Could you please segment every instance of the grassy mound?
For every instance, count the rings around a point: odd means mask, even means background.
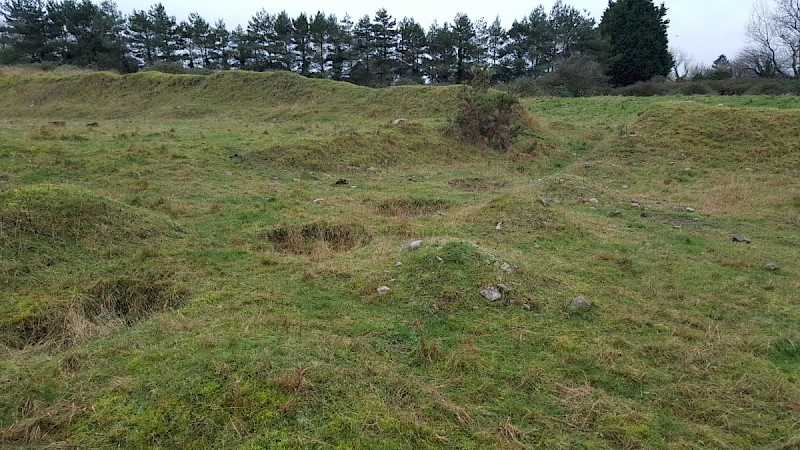
[[[136,321],[156,311],[168,309],[181,302],[185,295],[169,281],[163,270],[143,275],[137,272],[151,270],[146,267],[135,268],[130,259],[138,249],[174,234],[175,226],[150,212],[139,210],[101,197],[83,189],[46,185],[34,186],[0,192],[0,283],[14,292],[0,301],[0,343],[14,347],[47,342],[65,342],[80,341],[86,334],[95,334],[100,322],[121,319],[126,322]]]
[[[648,152],[661,159],[669,159],[711,167],[735,167],[758,166],[774,168],[800,165],[800,155],[797,151],[795,125],[800,119],[800,111],[768,108],[733,108],[720,105],[715,106],[687,102],[657,105],[642,114],[630,129],[632,133],[621,137],[625,147],[637,152]]]
[[[153,215],[103,198],[82,189],[49,185],[35,185],[27,187],[0,192],[0,248],[9,252],[30,251],[31,246],[38,247],[37,241],[45,242],[47,246],[59,244],[68,245],[81,242],[94,245],[122,240],[143,239],[168,232],[172,227],[168,222]]]
[[[286,72],[259,73],[239,71],[227,71],[208,76],[200,75],[178,75],[155,72],[144,72],[122,76],[109,73],[55,73],[34,77],[24,75],[0,74],[0,106],[12,117],[49,117],[61,119],[146,118],[261,118],[315,116],[347,121],[351,117],[391,120],[399,118],[420,119],[438,118],[456,108],[458,87],[431,88],[407,86],[384,89],[370,89],[342,82],[310,79]]]

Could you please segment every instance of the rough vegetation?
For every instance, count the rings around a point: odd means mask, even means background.
[[[796,126],[800,102],[792,96],[539,98],[522,100],[518,106],[537,121],[503,151],[457,139],[447,129],[457,115],[460,88],[404,87],[376,90],[285,74],[224,73],[207,77],[155,74],[54,73],[0,75],[0,448],[260,448],[333,447],[398,448],[796,448],[800,410],[800,305],[795,301],[800,284],[800,189]]]

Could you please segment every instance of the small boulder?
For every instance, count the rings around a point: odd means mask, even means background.
[[[422,245],[423,241],[421,240],[415,240],[411,242],[410,241],[409,248],[411,250],[418,250]]]
[[[507,285],[503,284],[498,284],[496,285],[497,289],[502,293],[500,294],[508,292],[510,289]]]
[[[764,265],[764,267],[765,269],[771,271],[777,271],[781,268],[775,263],[773,262],[769,262]]]
[[[695,209],[691,207],[687,207],[686,206],[685,211],[689,213],[694,213],[695,211]]]
[[[393,125],[397,126],[405,124],[408,122],[408,119],[402,118],[397,118],[399,119],[395,119],[392,123]]]
[[[596,204],[600,203],[599,202],[597,198],[590,198],[589,201],[589,203]]]
[[[502,224],[503,226],[502,222],[498,222],[495,227],[496,230],[501,230],[502,228]]]
[[[579,296],[572,299],[569,306],[571,310],[576,311],[581,310],[585,310],[591,307],[591,303],[583,296]]]
[[[438,256],[436,256],[436,261],[440,264],[444,263],[444,259],[442,257]]]
[[[490,301],[496,301],[502,299],[502,294],[498,286],[490,286],[481,290],[480,293],[484,298]]]
[[[549,202],[547,198],[541,196],[539,200],[542,205],[546,207],[549,206]]]
[[[346,185],[348,184],[348,180],[344,178],[339,178],[334,184],[334,185],[339,186]]]
[[[635,200],[630,202],[632,203],[630,204],[632,208],[639,208],[641,207],[641,203],[638,201]]]
[[[500,269],[506,272],[513,272],[515,269],[515,267],[506,262],[505,262],[501,264]]]
[[[389,287],[384,285],[385,286],[380,286],[377,290],[378,294],[383,295],[387,294],[390,290],[390,288]]]
[[[396,268],[397,266],[398,268],[403,266],[403,263],[401,261],[397,261],[395,264]]]
[[[740,235],[735,235],[731,236],[731,241],[735,243],[751,243],[750,239],[744,236]]]

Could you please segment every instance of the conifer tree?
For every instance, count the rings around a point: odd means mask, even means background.
[[[651,0],[610,0],[608,7],[605,11],[600,26],[600,34],[610,42],[609,54],[610,64],[609,74],[613,84],[620,86],[628,85],[641,81],[645,81],[657,75],[666,76],[673,65],[672,57],[668,50],[668,42],[667,31],[669,20],[665,19],[667,8],[663,5],[655,6]]]

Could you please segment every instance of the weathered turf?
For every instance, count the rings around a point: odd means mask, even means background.
[[[0,75],[0,419],[0,446],[208,448],[360,447],[571,448],[791,448],[799,443],[800,281],[800,187],[796,138],[799,101],[793,97],[710,97],[535,99],[523,102],[536,122],[511,152],[500,153],[455,142],[442,129],[453,115],[459,88],[412,87],[375,90],[284,74],[228,73],[210,76],[78,74]],[[490,304],[480,295],[481,288],[499,283],[511,288],[502,300]],[[582,294],[594,304],[587,312],[570,311],[569,300]],[[406,248],[413,238],[425,241],[417,252]],[[732,234],[750,238],[750,244],[731,242]]]

